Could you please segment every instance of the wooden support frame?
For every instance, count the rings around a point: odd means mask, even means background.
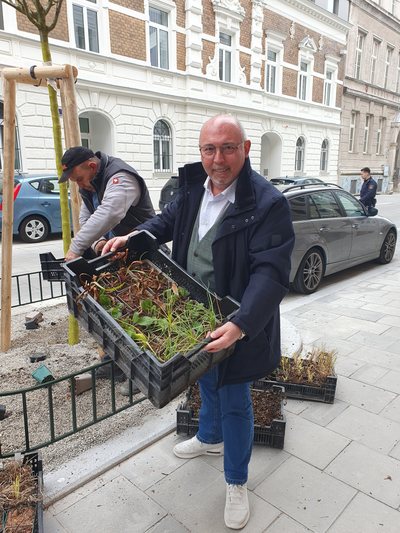
[[[16,91],[17,83],[23,83],[45,88],[47,87],[46,79],[56,79],[61,87],[63,116],[64,118],[66,147],[70,147],[81,144],[74,83],[78,73],[76,67],[69,65],[55,66],[34,66],[30,68],[6,68],[2,70],[4,90],[4,150],[2,234],[1,301],[0,350],[6,351],[10,348],[11,342],[12,252],[13,226],[13,208],[15,136],[15,125]],[[79,230],[78,218],[80,201],[78,191],[75,184],[70,183],[72,216],[74,233]]]

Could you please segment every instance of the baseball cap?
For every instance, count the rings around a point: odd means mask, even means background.
[[[67,181],[74,167],[95,156],[94,152],[90,149],[82,146],[75,146],[77,147],[72,147],[65,151],[62,157],[61,161],[63,172],[59,180],[59,183],[63,183]]]

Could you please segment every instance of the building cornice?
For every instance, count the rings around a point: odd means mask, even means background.
[[[393,30],[393,31],[398,32],[400,31],[400,21],[390,13],[377,4],[373,2],[366,0],[352,0],[350,3],[350,20],[352,10],[356,7],[372,16],[372,17]]]
[[[318,6],[310,0],[279,0],[279,2],[282,6],[285,4],[305,13],[311,17],[332,27],[339,31],[347,33],[353,25],[341,19],[336,15]],[[271,0],[262,0],[263,6],[268,9],[272,8]]]
[[[366,101],[373,102],[383,105],[385,105],[398,111],[400,104],[400,98],[398,102],[390,100],[386,98],[375,96],[374,95],[345,86],[344,85],[343,91],[343,95],[346,96],[346,95],[351,96],[362,99]]]

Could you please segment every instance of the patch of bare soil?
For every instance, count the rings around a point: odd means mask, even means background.
[[[72,399],[68,381],[55,384],[50,388],[37,389],[38,382],[32,377],[32,373],[44,362],[56,379],[93,365],[99,362],[98,346],[91,336],[81,329],[79,344],[72,346],[68,345],[68,311],[65,303],[59,305],[42,309],[44,319],[37,330],[27,330],[25,326],[25,314],[20,314],[12,317],[12,346],[8,352],[0,352],[0,404],[6,405],[6,418],[0,421],[0,444],[2,453],[14,452],[25,448],[25,436],[23,412],[23,394],[14,392],[22,389],[31,388],[25,395],[28,414],[29,437],[31,446],[50,440],[52,430],[56,437],[73,430],[74,423],[72,412]],[[91,447],[105,442],[132,426],[139,426],[144,417],[157,409],[148,400],[144,401],[75,434],[41,449],[46,471],[56,470],[63,464]],[[111,411],[112,392],[110,380],[97,380],[95,403],[96,416],[100,418]],[[93,416],[93,398],[91,389],[75,397],[76,407],[76,422],[78,426],[89,422]],[[115,386],[115,399],[117,408],[127,404],[130,399],[120,394],[119,385]],[[30,356],[43,353],[47,356],[45,361],[30,363]],[[54,420],[49,415],[49,403],[53,404]],[[139,393],[133,400],[140,398]]]

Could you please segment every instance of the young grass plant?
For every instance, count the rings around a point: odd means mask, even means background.
[[[210,294],[207,306],[190,298],[188,291],[181,287],[153,267],[146,261],[135,261],[129,265],[121,268],[116,272],[103,273],[84,283],[84,292],[82,297],[90,293],[100,304],[120,325],[125,331],[142,349],[151,351],[162,363],[178,353],[185,354],[204,340],[209,332],[215,329],[221,319],[219,313],[214,308]]]
[[[303,348],[301,347],[292,357],[282,356],[280,366],[271,376],[271,378],[280,382],[304,384],[310,384],[319,385],[324,384],[328,376],[333,376],[336,359],[337,354],[335,350],[329,350],[322,346],[314,347],[303,356],[302,354]]]

